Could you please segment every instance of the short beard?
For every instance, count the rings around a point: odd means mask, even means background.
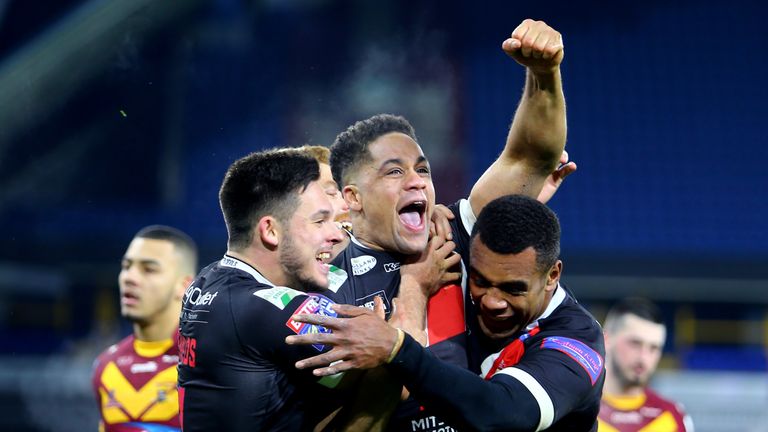
[[[279,261],[282,268],[286,276],[288,287],[305,292],[321,292],[327,290],[327,288],[319,285],[311,279],[302,275],[302,271],[306,269],[306,263],[301,257],[290,234],[287,233],[281,246]]]
[[[619,383],[622,388],[626,389],[634,387],[645,387],[648,382],[641,379],[642,378],[632,379],[625,375],[618,361],[615,356],[610,356],[614,375],[614,377]]]

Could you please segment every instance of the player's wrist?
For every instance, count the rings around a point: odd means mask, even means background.
[[[401,328],[396,328],[397,332],[397,336],[395,342],[389,355],[385,362],[388,364],[392,362],[402,347],[405,337],[405,333]]]
[[[401,297],[407,298],[412,301],[419,301],[426,304],[426,300],[436,284],[433,278],[426,278],[421,274],[401,273],[400,296]]]

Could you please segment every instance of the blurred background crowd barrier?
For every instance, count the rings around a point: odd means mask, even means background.
[[[139,227],[156,223],[176,226],[191,234],[199,244],[204,265],[225,251],[226,233],[217,202],[217,191],[227,165],[250,151],[276,146],[331,143],[336,134],[353,122],[379,112],[399,113],[410,119],[433,166],[438,202],[449,203],[461,197],[500,151],[524,82],[524,70],[503,54],[499,45],[524,17],[542,19],[563,33],[567,53],[562,67],[569,119],[568,151],[580,167],[551,202],[563,225],[564,281],[600,320],[612,301],[627,295],[645,295],[661,305],[671,329],[660,371],[654,383],[661,392],[686,404],[699,431],[767,431],[768,385],[765,356],[768,349],[768,201],[762,195],[768,187],[765,78],[768,5],[762,2],[653,1],[620,3],[582,2],[299,0],[47,0],[0,0],[0,223],[4,230],[0,243],[0,429],[18,431],[94,430],[97,414],[88,379],[94,355],[130,331],[118,314],[117,277],[123,250]]]

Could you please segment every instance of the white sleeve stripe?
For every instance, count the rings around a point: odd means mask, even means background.
[[[540,413],[540,421],[536,431],[540,431],[550,427],[554,419],[554,411],[553,402],[546,391],[536,379],[528,373],[518,368],[511,367],[499,370],[496,374],[505,374],[516,379],[524,385],[531,393],[539,405]]]
[[[468,235],[471,235],[474,225],[476,221],[476,216],[473,211],[470,203],[468,199],[461,199],[459,202],[459,211],[462,223]]]

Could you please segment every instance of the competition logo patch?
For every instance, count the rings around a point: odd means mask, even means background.
[[[334,317],[338,316],[336,312],[330,308],[335,303],[326,297],[318,294],[313,294],[308,296],[306,300],[292,313],[292,315],[305,314],[313,314]],[[317,333],[331,333],[331,331],[322,326],[297,322],[290,319],[286,322],[287,327],[299,335]],[[324,345],[320,344],[311,345],[320,352],[324,349]]]
[[[328,289],[332,292],[336,293],[343,284],[348,278],[346,271],[331,264],[329,271],[328,277],[329,285]]]
[[[376,266],[377,260],[373,256],[367,255],[358,257],[352,258],[351,257],[350,262],[351,262],[353,275],[359,276],[366,273]]]
[[[296,290],[286,287],[275,287],[273,288],[260,290],[252,294],[267,301],[282,310],[289,304],[292,299],[302,293]]]
[[[592,385],[594,385],[602,372],[603,368],[603,358],[595,351],[584,343],[574,339],[562,337],[547,337],[542,342],[542,348],[549,349],[553,349],[562,352],[578,362],[581,367],[587,372],[590,377]]]

